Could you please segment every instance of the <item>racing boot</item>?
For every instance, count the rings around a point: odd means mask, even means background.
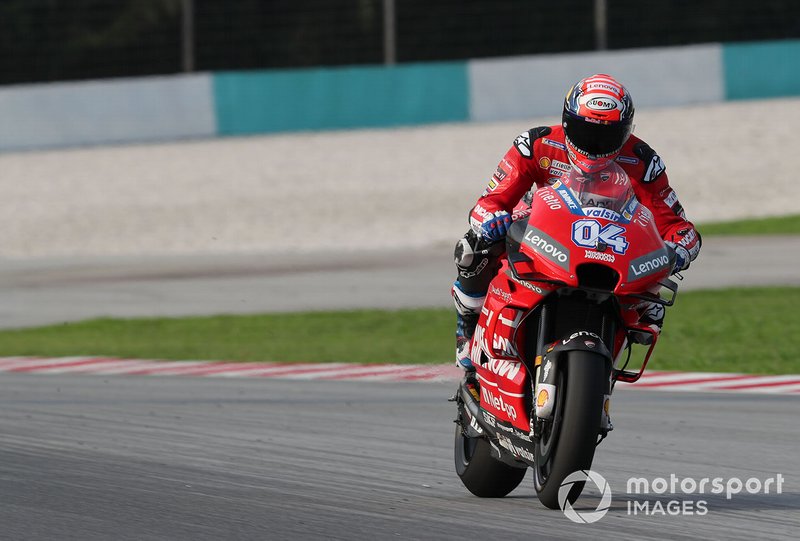
[[[478,322],[480,311],[486,295],[474,296],[465,293],[461,288],[460,282],[456,281],[453,287],[452,293],[457,313],[456,344],[456,365],[462,368],[465,372],[464,383],[466,387],[476,400],[479,400],[478,382],[475,373],[475,369],[470,357],[471,342]]]
[[[457,313],[456,344],[456,365],[468,372],[474,372],[475,370],[470,357],[470,353],[471,343],[478,320],[478,314],[463,314]]]

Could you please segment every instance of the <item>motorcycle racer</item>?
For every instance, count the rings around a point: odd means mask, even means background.
[[[701,245],[700,235],[688,219],[675,191],[671,188],[660,156],[646,143],[632,134],[634,110],[633,102],[626,88],[609,75],[597,74],[581,80],[571,87],[565,98],[560,125],[533,128],[519,135],[498,165],[488,185],[469,214],[470,229],[456,245],[454,257],[459,276],[452,287],[452,294],[457,312],[456,363],[468,372],[475,371],[469,356],[470,344],[490,282],[498,269],[505,250],[504,239],[512,220],[512,214],[530,207],[531,195],[536,189],[554,183],[573,167],[588,178],[606,174],[616,164],[629,176],[637,199],[652,212],[659,234],[676,255],[675,272],[685,270],[698,255]],[[660,330],[664,317],[664,307],[654,303],[642,309],[640,320]],[[602,196],[592,205],[602,207]]]

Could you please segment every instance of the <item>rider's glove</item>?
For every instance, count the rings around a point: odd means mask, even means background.
[[[483,237],[486,241],[493,242],[499,241],[505,237],[512,222],[511,216],[505,211],[498,211],[487,217],[481,224],[481,232]]]
[[[670,250],[675,253],[676,257],[675,265],[673,269],[673,274],[684,270],[688,268],[690,263],[690,255],[687,249],[684,247],[671,241],[665,241],[665,243]]]

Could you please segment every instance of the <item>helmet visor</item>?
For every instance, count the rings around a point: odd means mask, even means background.
[[[566,111],[563,116],[563,121],[565,132],[574,146],[588,155],[601,156],[618,151],[630,135],[632,126],[630,122],[595,123],[583,119]]]

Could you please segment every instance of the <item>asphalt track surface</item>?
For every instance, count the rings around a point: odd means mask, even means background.
[[[162,377],[1,374],[0,387],[0,539],[481,539],[778,539],[795,538],[800,524],[800,431],[797,396],[753,396],[742,394],[679,394],[626,390],[616,393],[612,413],[616,431],[599,447],[593,469],[608,479],[614,495],[610,512],[592,525],[571,523],[562,513],[544,509],[535,497],[530,477],[508,498],[485,501],[466,492],[454,472],[452,455],[454,406],[445,400],[453,391],[453,384],[245,380]],[[447,306],[452,270],[447,246],[442,251],[362,255],[357,258],[300,256],[279,262],[262,256],[194,259],[23,263],[4,265],[1,301],[3,326],[67,321],[100,315],[167,315],[368,306]],[[687,273],[686,288],[752,284],[798,284],[798,240],[792,236],[757,240],[731,239],[708,240],[701,260]],[[629,477],[670,478],[671,473],[679,478],[784,478],[781,493],[738,494],[727,500],[724,494],[628,495],[625,488]],[[669,510],[673,500],[686,507],[703,500],[705,515],[628,514],[634,502]],[[594,510],[599,497],[594,492],[578,501],[578,510]]]
[[[561,512],[544,509],[535,497],[530,476],[506,499],[480,499],[468,493],[454,473],[452,455],[454,406],[446,401],[453,384],[410,383],[382,384],[169,378],[13,375],[0,377],[0,519],[2,539],[160,540],[173,539],[583,539],[794,539],[800,524],[800,460],[795,449],[800,437],[796,397],[651,393],[628,390],[617,393],[613,407],[615,431],[598,449],[593,469],[608,479],[613,495],[611,509],[600,521],[589,525],[570,522]],[[626,488],[629,476],[693,478],[777,478],[779,472],[785,480],[778,495],[775,483],[769,494],[725,494],[627,495]],[[697,508],[702,499],[707,515],[628,514],[634,500],[667,509],[672,499]],[[594,510],[599,500],[595,493],[577,503],[576,510]]]
[[[0,328],[32,326],[105,316],[120,317],[173,316],[231,313],[253,313],[356,308],[392,308],[452,306],[449,291],[455,275],[452,257],[452,247],[448,245],[430,249],[386,252],[378,250],[353,253],[322,252],[297,254],[187,256],[179,257],[100,258],[56,260],[0,261]],[[708,237],[700,257],[685,274],[680,290],[729,287],[736,285],[800,285],[800,236],[776,236],[772,237]]]

